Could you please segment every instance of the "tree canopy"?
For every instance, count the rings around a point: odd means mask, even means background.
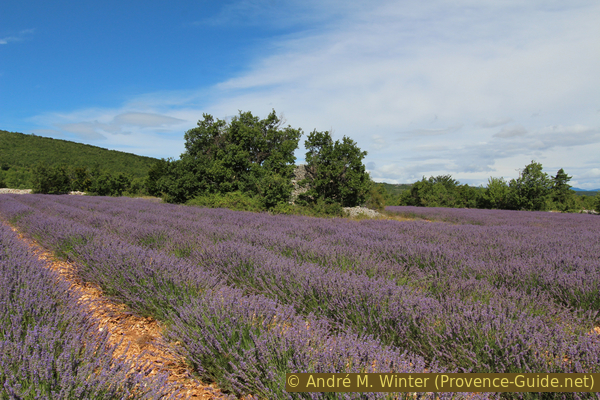
[[[427,178],[423,177],[421,181],[416,182],[409,190],[404,192],[401,196],[401,200],[403,204],[415,206],[438,207],[477,207],[476,199],[477,195],[476,189],[472,188],[467,185],[462,185],[449,175],[439,175],[439,176]]]
[[[334,142],[329,131],[319,132],[315,130],[309,134],[305,144],[307,150],[306,157],[306,168],[307,176],[300,184],[308,185],[309,190],[301,196],[306,201],[315,201],[319,199],[334,203],[339,203],[346,207],[352,207],[364,203],[371,186],[370,178],[362,161],[367,154],[367,151],[361,151],[353,140],[345,136],[340,140]]]
[[[153,169],[148,184],[164,194],[166,200],[172,202],[184,202],[202,193],[228,193],[236,191],[260,196],[268,207],[288,200],[292,190],[291,180],[295,166],[295,153],[302,131],[289,126],[283,127],[284,122],[273,111],[264,119],[253,116],[251,112],[241,112],[229,122],[215,118],[209,114],[204,114],[197,126],[184,134],[186,151],[181,155],[180,160],[164,160]],[[157,180],[151,176],[159,169],[165,173]]]
[[[514,209],[531,210],[543,210],[549,193],[552,186],[552,181],[543,170],[542,164],[532,160],[520,173],[517,179],[512,179],[509,184],[511,191],[511,203]]]

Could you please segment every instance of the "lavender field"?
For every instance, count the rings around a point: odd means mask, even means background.
[[[436,372],[447,371],[484,372],[600,372],[600,336],[595,330],[600,324],[600,218],[592,215],[390,207],[390,211],[421,218],[414,221],[323,219],[185,207],[133,199],[69,196],[5,195],[0,198],[0,215],[60,256],[77,263],[82,278],[100,285],[105,293],[140,315],[148,315],[164,322],[167,337],[182,344],[180,349],[200,376],[237,395],[253,394],[260,398],[365,398],[359,394],[292,394],[284,391],[285,372]],[[485,395],[445,394],[441,397],[490,397]],[[563,398],[563,394],[546,393],[545,398]],[[367,394],[366,398],[386,398],[384,394]],[[527,398],[541,398],[536,394],[520,394]]]
[[[163,399],[168,397],[165,376],[149,376],[150,371],[142,368],[132,374],[130,363],[113,358],[114,347],[108,344],[106,333],[101,335],[82,305],[77,303],[77,297],[65,282],[60,282],[56,274],[45,268],[42,263],[17,237],[9,227],[0,224],[0,399],[7,399]]]

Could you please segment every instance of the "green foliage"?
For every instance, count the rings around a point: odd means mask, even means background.
[[[571,195],[571,187],[568,183],[572,177],[567,175],[561,167],[557,173],[555,177],[552,178],[552,194],[554,198],[558,201],[564,200]]]
[[[197,127],[185,132],[186,150],[179,160],[163,160],[152,168],[148,180],[150,190],[155,193],[161,193],[167,202],[182,203],[205,193],[222,194],[238,191],[260,197],[267,208],[289,200],[292,189],[291,180],[294,170],[295,152],[302,130],[289,127],[282,127],[283,123],[276,115],[274,110],[266,119],[260,119],[247,112],[241,112],[228,123],[224,120],[214,119],[210,114],[204,114]]]
[[[386,190],[384,185],[376,183],[373,183],[369,191],[368,197],[366,203],[366,207],[372,209],[382,212],[391,197]]]
[[[509,184],[510,192],[510,208],[521,210],[533,210],[535,211],[544,210],[552,187],[552,181],[547,174],[542,171],[542,165],[533,161],[521,171],[518,179],[512,179]]]
[[[109,172],[104,172],[95,178],[91,183],[89,191],[93,194],[103,196],[122,196],[124,192],[130,188],[131,178],[123,173],[116,174],[112,174]]]
[[[299,184],[308,185],[309,190],[300,196],[301,200],[314,203],[320,199],[330,203],[339,203],[345,207],[352,207],[365,203],[371,184],[369,176],[362,161],[367,154],[359,149],[356,143],[349,138],[344,136],[341,142],[339,140],[334,142],[329,131],[319,132],[315,130],[310,134],[305,142],[306,152],[306,169],[307,177]]]
[[[49,167],[64,165],[86,169],[91,169],[97,166],[101,166],[102,170],[113,174],[124,173],[135,178],[144,178],[156,159],[102,148],[68,141],[0,130],[0,171],[5,184],[12,188],[31,188],[31,180],[36,166],[41,163]]]
[[[164,175],[157,179],[156,184],[156,192],[161,195],[162,199],[166,202],[171,203],[184,203],[189,200],[202,193],[209,193],[211,192],[201,190],[201,182],[196,178],[197,172],[195,163],[190,158],[183,158],[179,160],[166,159],[163,165]]]
[[[520,172],[519,179],[513,179],[508,183],[502,178],[489,177],[487,188],[476,188],[465,185],[461,185],[449,175],[443,175],[422,180],[412,185],[409,190],[402,192],[397,200],[392,199],[391,203],[395,202],[399,205],[426,206],[431,207],[456,207],[530,210],[554,210],[566,212],[571,212],[583,209],[591,209],[595,207],[590,200],[586,200],[586,196],[577,196],[568,183],[571,178],[560,168],[556,176],[551,178],[542,171],[542,165],[533,161]]]
[[[0,180],[3,180],[5,185],[7,188],[22,189],[31,189],[31,172],[30,168],[20,167],[16,167],[12,166],[5,170],[0,170]]]
[[[263,212],[268,212],[272,214],[301,215],[315,217],[342,217],[345,215],[341,205],[338,203],[329,203],[320,199],[316,202],[309,205],[294,205],[287,203],[277,203],[274,207],[267,208],[262,197],[236,191],[237,192],[219,193],[205,193],[187,201],[185,205],[215,208],[225,208],[238,211]]]
[[[206,193],[198,196],[186,202],[187,205],[191,205],[215,208],[226,208],[239,211],[252,211],[257,212],[266,210],[260,197],[254,197],[248,194],[237,191],[222,194],[220,193]]]
[[[43,163],[39,163],[33,170],[32,179],[32,188],[34,193],[51,194],[60,194],[67,193],[74,190],[79,191],[85,191],[91,194],[107,196],[120,196],[127,191],[131,193],[135,190],[143,193],[142,180],[138,178],[136,187],[132,188],[132,178],[123,173],[114,174],[106,171],[101,173],[97,169],[90,172],[86,169],[81,167],[70,168],[65,165],[61,165],[49,166]]]
[[[547,208],[554,209],[565,212],[574,210],[578,208],[578,203],[575,197],[575,192],[573,191],[568,183],[572,177],[567,175],[563,169],[561,168],[553,178],[552,176],[552,185],[550,191],[550,197]]]
[[[342,217],[346,215],[341,204],[329,202],[324,199],[319,199],[307,205],[296,205],[295,207],[294,214],[318,217]]]
[[[483,193],[480,200],[480,204],[481,208],[500,209],[505,209],[509,207],[509,187],[507,182],[502,177],[498,178],[490,177],[488,180],[488,184]]]
[[[465,185],[461,185],[449,175],[442,175],[435,177],[431,177],[427,179],[424,177],[419,181],[412,185],[411,189],[402,193],[400,200],[402,205],[406,205],[432,207],[467,207],[474,208],[477,206],[479,195],[477,189]]]
[[[275,173],[271,174],[263,174],[263,176],[255,182],[256,192],[262,200],[265,208],[269,209],[274,207],[279,204],[286,204],[290,197],[293,187],[290,179],[282,177],[281,175]]]
[[[92,184],[92,177],[88,171],[86,167],[76,167],[71,170],[69,175],[71,184],[71,190],[85,192],[89,191]]]
[[[145,184],[146,180],[141,178],[134,178],[132,179],[131,179],[129,187],[126,189],[124,194],[136,196],[138,195],[147,194],[147,190],[145,186]]]
[[[56,194],[68,193],[71,187],[71,183],[68,174],[66,165],[58,165],[50,167],[40,162],[34,169],[33,172],[32,187],[33,193]]]
[[[167,169],[168,171],[170,160],[160,159],[153,164],[148,171],[148,174],[145,179],[145,184],[147,192],[152,196],[158,197],[162,195],[159,187],[159,181],[162,177],[167,175]]]

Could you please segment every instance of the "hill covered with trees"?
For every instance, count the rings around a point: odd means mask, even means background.
[[[90,173],[99,175],[103,173],[114,175],[122,174],[129,177],[131,181],[144,179],[148,174],[150,167],[156,163],[157,159],[69,141],[0,130],[0,184],[6,187],[15,188],[31,188],[34,180],[34,169],[41,165],[47,169],[53,169],[61,166],[72,169],[77,168],[83,169]]]

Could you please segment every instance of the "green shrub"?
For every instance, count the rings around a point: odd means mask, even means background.
[[[90,186],[90,192],[96,195],[105,196],[122,196],[124,192],[130,188],[131,178],[123,173],[119,173],[118,175],[114,175],[109,172],[105,172],[92,179],[92,182]]]
[[[386,205],[388,196],[384,186],[379,184],[373,184],[369,191],[367,200],[365,204],[367,208],[373,209],[379,211],[383,211]]]
[[[67,167],[64,165],[59,165],[50,167],[40,162],[33,170],[32,187],[33,193],[50,194],[57,194],[68,193],[71,188],[71,182],[68,173]]]
[[[265,211],[261,198],[251,196],[251,195],[237,191],[223,194],[217,193],[210,194],[210,193],[200,195],[186,202],[187,205],[192,205],[213,208],[226,208],[239,211],[252,211],[256,212]]]
[[[319,217],[341,217],[345,216],[345,211],[344,213],[343,207],[340,203],[330,202],[320,198],[316,201],[305,205],[301,204],[296,206],[296,214]]]
[[[306,152],[306,177],[299,184],[308,186],[309,190],[298,197],[306,202],[314,202],[320,199],[333,203],[339,203],[348,207],[353,207],[365,203],[371,183],[369,175],[362,161],[368,153],[360,149],[354,141],[345,136],[340,140],[333,141],[330,131],[319,132],[314,129],[305,142]]]

